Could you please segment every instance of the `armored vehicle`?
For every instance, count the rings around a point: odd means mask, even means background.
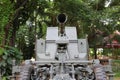
[[[83,39],[77,39],[76,27],[64,26],[64,24],[67,20],[67,16],[64,14],[60,14],[57,16],[57,20],[59,23],[59,27],[49,27],[47,28],[46,39],[37,39],[35,48],[36,56],[35,61],[30,60],[26,60],[23,65],[19,66],[17,65],[13,65],[13,75],[12,79],[19,80],[113,80],[112,70],[111,69],[110,60],[106,60],[108,61],[108,64],[106,65],[102,65],[100,64],[100,60],[96,59],[97,60],[89,60],[88,57],[89,51],[89,47],[88,43],[87,38]],[[104,62],[103,60],[102,62]]]

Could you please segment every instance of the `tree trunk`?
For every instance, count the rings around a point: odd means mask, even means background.
[[[16,31],[16,27],[14,27],[11,34],[10,41],[9,45],[14,47],[15,45],[16,33],[17,29]]]
[[[97,59],[97,48],[95,47],[93,48],[94,52],[94,58]]]
[[[9,31],[12,25],[12,23],[10,22],[5,26],[4,31],[5,33],[3,42],[3,46],[8,44],[8,40],[7,42],[9,35],[8,36],[9,32]]]

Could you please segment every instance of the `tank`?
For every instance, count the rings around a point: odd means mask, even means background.
[[[37,39],[36,42],[35,49],[36,55],[35,60],[24,60],[26,61],[21,64],[23,65],[15,65],[15,61],[13,64],[13,68],[12,72],[13,74],[11,78],[11,80],[113,80],[113,77],[114,75],[111,68],[111,60],[107,60],[107,64],[105,65],[101,64],[101,63],[106,61],[97,59],[91,60],[90,61],[88,57],[89,51],[89,47],[88,43],[87,38],[83,39],[78,39],[77,36],[76,27],[67,26],[66,27],[64,23],[67,21],[67,17],[66,15],[62,13],[57,16],[57,20],[59,24],[58,27],[48,27],[47,29],[46,38],[44,39]]]

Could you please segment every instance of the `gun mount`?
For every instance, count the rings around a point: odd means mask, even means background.
[[[67,18],[65,14],[59,14],[57,17],[57,19],[60,25],[60,31],[58,27],[48,27],[47,30],[46,39],[38,39],[36,42],[36,48],[35,46],[36,56],[35,61],[27,60],[25,62],[23,66],[13,66],[13,76],[15,76],[14,74],[19,72],[19,75],[18,80],[107,80],[113,80],[113,77],[110,76],[109,79],[107,79],[106,74],[106,73],[107,72],[111,73],[111,67],[109,64],[106,68],[105,66],[106,69],[103,68],[103,65],[101,65],[99,60],[89,60],[88,58],[89,48],[87,40],[87,38],[85,39],[77,39],[76,28],[74,27],[65,27],[64,24],[66,22]],[[106,71],[105,73],[105,70],[108,70]]]

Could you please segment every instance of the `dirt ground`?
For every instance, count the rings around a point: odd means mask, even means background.
[[[114,80],[120,80],[120,77],[115,77]]]

